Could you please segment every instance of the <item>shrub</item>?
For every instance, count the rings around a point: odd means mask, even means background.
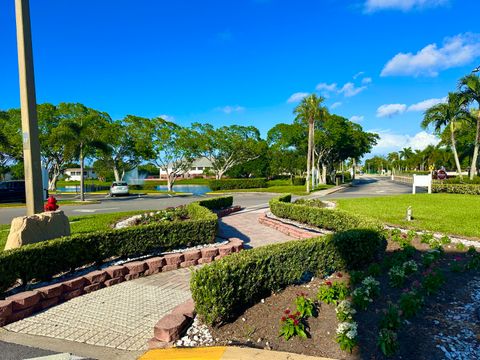
[[[396,330],[400,328],[401,324],[400,310],[399,310],[398,306],[390,304],[389,304],[388,308],[384,310],[384,316],[381,318],[380,323],[380,328],[384,328],[392,330]]]
[[[252,179],[232,179],[210,180],[209,185],[210,189],[214,191],[221,190],[247,189],[256,188],[267,188],[267,180],[262,178],[256,178]]]
[[[415,290],[406,290],[401,296],[399,302],[400,307],[402,314],[405,318],[410,318],[416,315],[421,308],[423,304],[423,298],[419,292]]]
[[[306,179],[304,178],[296,177],[292,179],[292,184],[295,186],[302,186],[306,184]]]
[[[47,280],[60,273],[70,271],[82,266],[100,262],[113,257],[124,257],[143,254],[155,249],[165,251],[184,246],[190,246],[214,242],[217,228],[217,216],[204,207],[196,203],[187,205],[188,220],[176,222],[164,222],[141,226],[134,226],[122,229],[95,232],[91,233],[79,234],[29,245],[0,253],[0,290],[4,291],[13,285],[18,279],[22,279],[24,284],[33,280]]]
[[[202,200],[198,202],[199,205],[204,207],[210,210],[214,210],[226,208],[232,206],[233,202],[233,197],[231,196],[227,196],[225,197],[219,197]]]
[[[444,193],[463,194],[476,195],[480,195],[480,185],[476,184],[454,184],[444,183],[440,184],[436,183],[437,184],[432,184],[432,193]]]
[[[273,214],[281,218],[285,218],[301,222],[310,225],[325,229],[336,231],[343,231],[358,228],[372,229],[380,231],[383,228],[380,222],[356,215],[337,209],[327,209],[300,203],[291,203],[291,195],[286,195],[270,200],[270,209]]]
[[[386,241],[382,234],[371,230],[352,230],[342,233],[335,234],[324,237],[270,245],[234,254],[206,266],[198,270],[192,275],[191,284],[192,296],[195,302],[197,311],[204,321],[210,324],[217,324],[236,316],[241,311],[268,295],[300,280],[305,273],[318,274],[330,273],[335,270],[357,268],[365,266],[385,251]]]
[[[385,356],[389,357],[395,354],[399,347],[397,336],[396,332],[386,328],[380,329],[379,336],[377,342],[378,345]]]

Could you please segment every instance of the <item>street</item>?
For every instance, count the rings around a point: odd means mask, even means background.
[[[69,216],[90,215],[94,214],[142,210],[156,210],[183,205],[200,200],[205,197],[193,196],[182,197],[184,196],[173,197],[165,195],[149,195],[109,198],[107,198],[103,195],[88,195],[88,199],[101,201],[97,204],[81,205],[66,205],[59,207]],[[325,199],[381,196],[411,193],[411,187],[406,185],[392,182],[388,177],[369,177],[365,176],[355,181],[353,186],[326,196],[321,196],[322,192],[311,193],[310,197]],[[270,199],[280,195],[269,193],[233,193],[234,199],[234,204],[239,205],[245,208],[266,208]],[[14,217],[24,216],[26,211],[25,207],[13,207],[9,208],[0,208],[0,224],[9,224]],[[60,199],[73,199],[74,195],[64,195],[57,197]]]

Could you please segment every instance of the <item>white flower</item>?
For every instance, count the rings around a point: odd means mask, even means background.
[[[350,339],[354,339],[357,335],[357,323],[355,322],[343,322],[339,324],[337,328],[336,333],[340,335],[344,335],[348,338]]]

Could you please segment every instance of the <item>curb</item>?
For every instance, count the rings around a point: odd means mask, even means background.
[[[263,225],[274,229],[285,234],[293,237],[299,239],[304,239],[321,236],[323,234],[315,234],[311,232],[297,227],[293,225],[287,224],[277,220],[269,218],[266,213],[263,214],[258,217],[258,222]]]

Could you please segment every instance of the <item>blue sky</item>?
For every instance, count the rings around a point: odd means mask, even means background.
[[[230,0],[174,0],[30,0],[38,103],[79,102],[107,112],[117,120],[130,113],[150,117],[166,115],[183,126],[196,121],[218,124],[256,125],[264,135],[276,123],[293,121],[292,110],[303,94],[314,92],[324,95],[331,111],[358,122],[367,130],[379,132],[381,140],[374,153],[383,153],[406,146],[420,148],[436,140],[432,135],[422,132],[419,126],[425,106],[439,101],[456,87],[457,80],[480,64],[479,0]],[[13,0],[0,0],[0,110],[19,106],[16,42]]]

